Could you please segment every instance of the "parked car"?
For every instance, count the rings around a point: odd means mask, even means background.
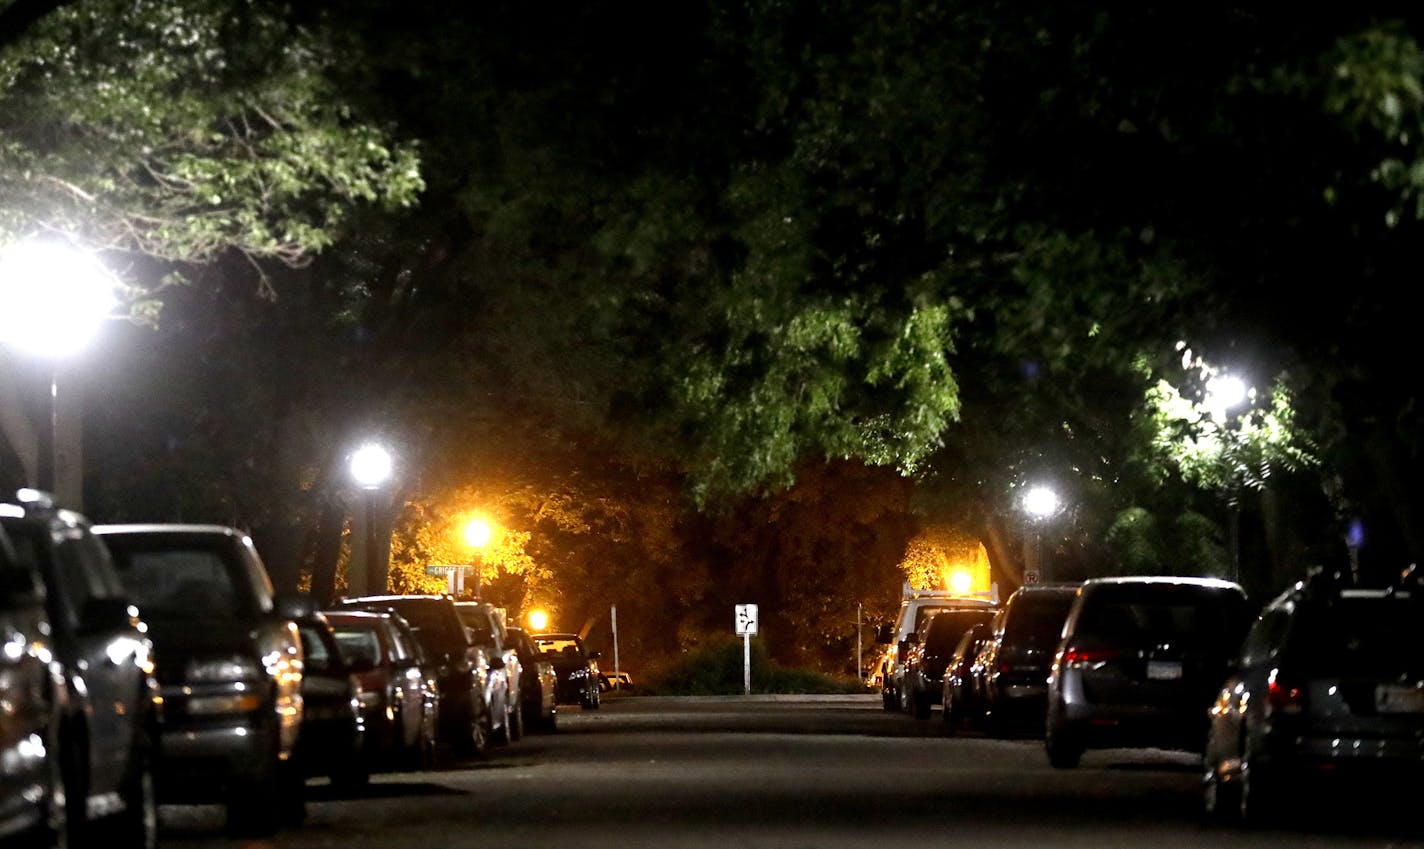
[[[438,696],[433,674],[428,675],[422,666],[419,646],[396,613],[353,610],[324,611],[338,644],[361,685],[359,696],[364,727],[365,747],[364,759],[372,771],[380,772],[407,769],[431,769],[436,763]]]
[[[601,674],[601,679],[604,685],[603,688],[605,692],[610,691],[621,691],[634,689],[635,685],[629,672],[623,671],[618,671]]]
[[[519,656],[521,672],[520,688],[522,720],[526,730],[556,730],[557,718],[556,690],[558,678],[552,663],[542,658],[538,649],[527,632],[520,628],[506,627],[509,641]]]
[[[989,623],[996,615],[992,610],[981,608],[946,609],[930,617],[922,635],[912,634],[908,637],[909,649],[907,653],[903,683],[912,715],[918,719],[929,719],[933,706],[942,702],[944,673],[955,647],[966,632],[977,625]]]
[[[487,679],[485,699],[490,706],[493,733],[496,741],[506,743],[518,740],[523,735],[523,719],[519,704],[520,662],[516,651],[507,642],[504,611],[488,603],[476,601],[457,602],[456,607],[475,647],[484,655],[491,671]]]
[[[1280,811],[1302,791],[1329,790],[1332,794],[1362,781],[1369,787],[1417,787],[1424,776],[1424,586],[1413,566],[1396,586],[1360,588],[1339,573],[1319,572],[1283,592],[1267,605],[1246,636],[1232,670],[1211,704],[1204,762],[1204,806],[1208,814],[1225,819],[1257,820]]]
[[[1183,577],[1123,577],[1087,580],[1081,587],[1067,618],[1049,677],[1045,744],[1050,763],[1057,768],[1074,768],[1087,748],[1162,748],[1202,753],[1207,735],[1207,715],[1253,615],[1240,585],[1219,579]]]
[[[1009,598],[990,626],[990,632],[976,661],[974,682],[977,711],[990,734],[999,736],[1041,729],[1045,712],[1048,675],[1067,615],[1078,589],[1078,584],[1036,584],[1020,587]]]
[[[487,697],[491,664],[502,662],[497,658],[489,658],[473,644],[457,609],[455,600],[450,595],[384,595],[346,599],[335,604],[336,608],[395,612],[409,622],[422,649],[435,663],[437,685],[440,693],[439,740],[441,748],[463,755],[483,755],[493,738],[492,715]]]
[[[903,592],[896,622],[883,628],[877,635],[877,642],[887,647],[879,674],[883,707],[887,710],[911,711],[911,707],[904,684],[905,666],[911,635],[921,635],[928,618],[943,610],[964,609],[997,610],[999,606],[991,599],[975,596],[961,596],[945,590],[913,590],[907,586]]]
[[[552,664],[557,675],[556,702],[560,704],[578,704],[585,709],[596,710],[601,707],[601,695],[598,684],[598,652],[589,652],[581,638],[574,633],[543,633],[530,636],[543,658]]]
[[[93,530],[112,553],[124,585],[146,620],[154,648],[163,712],[157,787],[160,801],[193,804],[224,803],[229,831],[263,836],[304,818],[306,783],[290,762],[303,718],[301,641],[290,610],[279,609],[267,571],[250,537],[234,528],[214,525],[96,525]]]
[[[22,489],[14,502],[0,505],[0,635],[5,649],[0,655],[0,836],[19,834],[41,846],[97,844],[139,849],[157,845],[157,806],[152,769],[160,715],[151,640],[102,543],[95,539],[84,516],[55,506],[46,494]]]
[[[961,637],[956,645],[946,666],[942,681],[942,720],[947,728],[953,730],[972,725],[982,715],[982,711],[974,697],[974,667],[983,645],[990,636],[991,621],[973,625]]]
[[[363,786],[368,782],[372,767],[366,757],[365,738],[364,693],[356,670],[345,657],[325,614],[309,609],[295,618],[303,650],[302,694],[303,714],[297,741],[292,757],[294,765],[303,777],[328,777],[334,787],[349,790]]]

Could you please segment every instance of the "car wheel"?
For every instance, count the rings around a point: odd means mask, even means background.
[[[1241,791],[1241,782],[1238,777],[1234,780],[1230,776],[1225,781],[1215,768],[1206,777],[1203,787],[1203,813],[1208,821],[1224,825],[1234,823],[1240,819],[1243,812]]]
[[[487,709],[479,709],[475,713],[471,726],[470,741],[470,747],[473,755],[479,757],[487,754],[491,741],[492,731]]]
[[[279,826],[276,795],[270,783],[256,782],[233,787],[226,800],[225,811],[225,828],[230,835],[241,837],[268,837],[275,833]]]
[[[1084,745],[1072,732],[1065,729],[1060,724],[1049,722],[1045,732],[1045,748],[1051,766],[1057,769],[1072,769],[1078,767],[1085,749]]]
[[[931,717],[932,708],[928,693],[916,693],[912,699],[912,713],[915,719],[920,720],[927,720]]]
[[[1238,790],[1237,809],[1241,820],[1250,825],[1257,826],[1269,823],[1276,815],[1281,800],[1277,778],[1271,776],[1263,770],[1253,768],[1247,759],[1242,760]]]
[[[524,713],[522,707],[516,706],[510,710],[509,723],[509,737],[511,741],[519,741],[524,735]]]
[[[150,747],[145,745],[135,751],[128,775],[121,791],[123,810],[113,818],[112,830],[106,830],[106,839],[121,849],[154,849],[158,843],[158,808]]]
[[[71,839],[67,789],[65,785],[62,750],[57,733],[47,735],[45,766],[45,789],[40,820],[33,830],[33,845],[56,849],[67,849],[78,842]]]

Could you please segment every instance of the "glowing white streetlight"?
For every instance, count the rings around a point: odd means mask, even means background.
[[[359,448],[350,458],[350,472],[357,484],[367,490],[379,488],[390,479],[393,469],[393,458],[383,446],[373,443],[368,443]]]
[[[81,351],[117,305],[114,280],[93,257],[60,240],[36,239],[14,243],[0,250],[0,343],[27,355],[49,360],[48,423],[42,430],[43,442],[34,456],[34,472],[36,487],[53,493],[62,504],[82,510],[82,484],[81,437],[78,425],[61,427],[59,362]]]
[[[1034,485],[1023,495],[1021,507],[1030,518],[1032,527],[1032,545],[1027,547],[1026,556],[1028,564],[1025,570],[1025,583],[1048,579],[1046,564],[1043,556],[1042,527],[1046,520],[1057,514],[1060,508],[1060,498],[1053,489],[1044,485]]]
[[[1248,400],[1250,389],[1241,378],[1227,374],[1217,374],[1208,379],[1206,385],[1206,395],[1202,405],[1212,417],[1219,421],[1224,421],[1228,412]]]
[[[364,576],[350,576],[348,582],[357,593],[373,592],[378,594],[386,592],[387,577],[384,560],[378,539],[376,517],[376,502],[378,491],[391,477],[393,469],[393,458],[384,447],[376,443],[366,443],[356,450],[349,459],[349,470],[353,479],[365,492]]]
[[[113,279],[92,257],[62,242],[43,240],[17,243],[0,252],[0,340],[22,351],[47,358],[60,358],[77,353],[89,342],[117,304]]]
[[[1046,486],[1039,485],[1032,488],[1026,493],[1023,499],[1023,507],[1028,514],[1035,519],[1043,519],[1054,515],[1058,510],[1060,505],[1059,498],[1055,491]]]

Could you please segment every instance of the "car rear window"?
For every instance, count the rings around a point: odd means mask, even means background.
[[[937,614],[930,624],[925,647],[927,652],[944,655],[951,654],[964,633],[977,624],[990,622],[995,612],[974,610],[972,611],[947,611]]]
[[[1244,595],[1232,589],[1181,584],[1125,584],[1100,586],[1086,597],[1076,627],[1077,634],[1101,637],[1115,643],[1135,644],[1166,641],[1185,645],[1223,647],[1234,651],[1241,643],[1249,620]]]
[[[416,630],[417,637],[429,650],[448,651],[451,646],[464,646],[468,642],[463,625],[453,605],[437,599],[392,599],[387,604],[410,622]]]
[[[1045,645],[1057,642],[1062,632],[1065,620],[1076,595],[1076,590],[1064,592],[1036,592],[1023,595],[1014,600],[1006,617],[1005,640],[1036,645]]]
[[[1292,631],[1289,653],[1292,659],[1317,674],[1389,677],[1424,674],[1424,605],[1414,600],[1382,596],[1370,598],[1342,598],[1330,605],[1316,605],[1303,610]]]

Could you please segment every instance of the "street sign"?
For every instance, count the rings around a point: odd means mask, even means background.
[[[459,571],[465,570],[470,568],[469,564],[427,564],[424,568],[426,575],[434,577],[441,576],[446,576]]]
[[[758,604],[737,604],[735,608],[735,616],[736,634],[741,635],[755,635],[758,631]]]

